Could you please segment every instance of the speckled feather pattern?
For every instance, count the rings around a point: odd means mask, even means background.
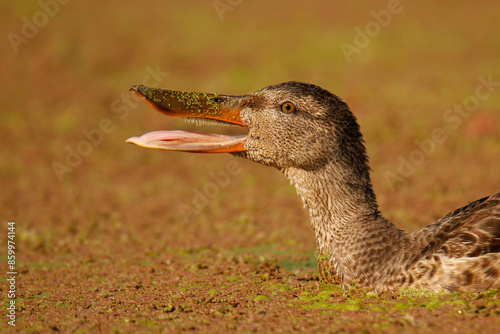
[[[256,93],[241,114],[242,119],[249,128],[249,137],[246,144],[247,152],[235,154],[251,160],[280,169],[295,187],[311,217],[311,225],[317,238],[319,271],[324,281],[346,287],[370,287],[381,291],[402,288],[424,288],[434,291],[482,291],[493,288],[500,288],[500,193],[484,198],[452,212],[422,230],[412,233],[407,233],[397,228],[380,214],[372,187],[367,155],[358,123],[345,102],[322,88],[309,84],[297,82],[288,82],[268,87]],[[279,106],[285,102],[292,102],[296,107],[295,113],[289,116],[279,111]]]

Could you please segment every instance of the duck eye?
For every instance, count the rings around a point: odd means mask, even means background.
[[[295,111],[295,107],[293,103],[289,102],[286,102],[281,105],[281,110],[284,112],[289,114]]]

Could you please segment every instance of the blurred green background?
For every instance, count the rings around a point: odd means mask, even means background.
[[[129,253],[160,251],[168,247],[201,247],[205,245],[237,247],[273,244],[275,248],[309,251],[315,247],[306,212],[286,179],[274,170],[236,158],[241,173],[209,199],[209,204],[185,221],[181,205],[193,206],[194,195],[211,181],[210,172],[222,171],[233,158],[229,155],[196,155],[142,149],[123,143],[129,137],[160,129],[191,129],[195,126],[165,117],[131,99],[127,89],[134,84],[147,83],[169,89],[237,94],[249,92],[280,82],[296,80],[317,84],[344,98],[359,119],[372,163],[374,184],[383,212],[401,228],[414,230],[428,224],[457,207],[498,190],[500,103],[499,85],[454,129],[442,117],[448,109],[475,95],[480,76],[500,82],[500,3],[491,0],[478,3],[466,1],[358,1],[354,2],[296,1],[151,1],[145,2],[112,0],[104,2],[78,2],[3,1],[0,6],[2,35],[0,97],[2,107],[0,129],[1,220],[16,220],[19,240],[25,244],[26,259],[41,253],[74,256],[82,247],[97,246],[91,252],[119,257]],[[435,128],[444,128],[447,138],[406,177],[394,179],[386,175],[397,175],[402,159],[408,160]],[[95,143],[87,146],[85,133],[95,134]],[[68,152],[78,150],[85,153],[68,159]],[[104,119],[106,133],[96,134]],[[357,49],[346,57],[342,48]],[[151,72],[162,72],[151,80]]]

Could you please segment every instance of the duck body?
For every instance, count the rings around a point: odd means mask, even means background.
[[[400,288],[423,288],[433,291],[459,291],[476,292],[500,287],[500,193],[479,200],[452,212],[425,228],[412,233],[405,232],[383,217],[379,211],[369,182],[358,184],[349,181],[348,174],[340,175],[334,171],[322,171],[306,172],[302,170],[286,170],[285,173],[294,185],[310,214],[312,227],[315,232],[318,250],[318,266],[322,280],[328,283],[338,284],[345,288],[358,287],[374,288],[379,291],[392,290]],[[338,170],[339,166],[325,166],[326,169]]]
[[[357,121],[345,102],[335,95],[317,86],[299,82],[289,82],[267,87],[254,93],[241,96],[178,92],[134,85],[131,90],[155,109],[170,116],[207,119],[249,127],[249,134],[245,137],[235,137],[172,132],[155,132],[127,141],[143,147],[192,152],[228,153],[280,169],[295,187],[309,213],[318,248],[318,266],[322,280],[328,283],[338,284],[345,288],[359,287],[372,288],[381,291],[403,288],[425,288],[432,291],[454,291],[477,292],[500,287],[500,192],[469,204],[448,214],[434,223],[417,232],[407,233],[397,228],[380,213],[370,178],[370,170],[363,138]]]

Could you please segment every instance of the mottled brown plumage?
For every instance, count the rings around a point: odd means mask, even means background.
[[[482,291],[493,288],[500,288],[500,193],[484,198],[452,212],[420,231],[407,233],[397,228],[381,215],[372,187],[367,155],[358,123],[346,104],[340,98],[317,86],[298,82],[289,82],[264,88],[252,94],[239,97],[229,96],[207,96],[213,102],[239,107],[240,123],[248,127],[249,133],[242,147],[215,151],[211,145],[212,152],[228,152],[281,170],[295,187],[311,217],[311,224],[317,238],[319,271],[324,281],[339,284],[344,287],[372,287],[380,291],[401,288],[424,288],[434,291]],[[158,101],[154,107],[159,110],[172,108],[169,102],[171,90],[160,98],[148,91],[134,88],[146,102]],[[135,139],[130,142],[147,147],[175,149],[171,147],[160,147]],[[291,103],[293,108],[284,109],[285,103]],[[190,151],[202,152],[200,145]],[[190,143],[202,140],[193,136]],[[221,145],[228,140],[221,138]],[[220,116],[209,116],[214,119]]]

